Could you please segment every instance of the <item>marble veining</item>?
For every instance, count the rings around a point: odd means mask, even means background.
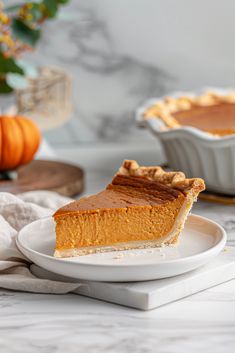
[[[148,62],[118,49],[115,39],[109,28],[109,24],[103,13],[99,11],[99,4],[91,1],[83,1],[77,2],[73,1],[67,10],[74,13],[70,22],[59,21],[59,26],[48,24],[45,32],[50,31],[49,36],[45,35],[35,56],[33,62],[39,65],[46,65],[52,63],[61,66],[69,72],[73,79],[74,103],[74,117],[64,128],[59,128],[57,134],[48,131],[46,135],[51,142],[81,142],[105,140],[110,141],[129,140],[138,137],[139,133],[135,126],[134,113],[137,106],[149,97],[162,95],[174,87],[177,78],[159,65]],[[150,139],[148,134],[144,134],[146,140]]]
[[[7,309],[1,307],[0,338],[0,348],[2,352],[50,352],[122,352],[134,351],[140,353],[156,351],[156,346],[158,352],[182,352],[186,351],[217,352],[223,352],[226,345],[226,352],[233,352],[235,341],[234,299],[228,298],[223,302],[211,301],[209,293],[223,290],[220,296],[225,295],[227,291],[232,290],[235,295],[234,283],[228,283],[178,302],[169,305],[150,312],[139,312],[133,309],[124,308],[90,299],[85,298],[74,295],[59,296],[37,295],[31,295],[24,293],[18,293],[18,305],[13,304]]]

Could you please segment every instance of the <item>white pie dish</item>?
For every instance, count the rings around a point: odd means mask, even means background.
[[[235,135],[228,135],[223,137],[219,137],[202,131],[196,128],[184,126],[177,128],[168,128],[161,119],[155,117],[146,119],[143,117],[146,110],[158,102],[162,102],[162,98],[150,99],[136,111],[136,119],[139,126],[148,128],[162,142],[170,168],[183,171],[189,177],[200,177],[204,179],[208,190],[230,195],[235,195]],[[169,95],[172,97],[177,97],[191,95],[196,95],[192,93],[178,92]],[[211,87],[210,91],[217,92],[222,95],[232,90],[219,90]]]
[[[43,219],[38,220],[24,227],[19,233],[16,241],[18,247],[23,254],[35,264],[45,269],[58,274],[74,278],[86,280],[120,282],[141,281],[157,279],[175,276],[195,269],[205,264],[220,253],[226,244],[226,234],[223,228],[216,223],[208,219],[199,216],[189,215],[180,238],[179,246],[168,246],[161,248],[157,248],[138,250],[132,250],[94,254],[72,258],[55,258],[53,255],[55,244],[55,225],[51,216]]]

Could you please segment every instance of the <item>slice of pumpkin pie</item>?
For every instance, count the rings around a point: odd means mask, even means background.
[[[59,209],[53,216],[56,223],[56,247],[54,257],[68,257],[84,255],[97,252],[153,247],[176,243],[193,203],[201,191],[205,189],[204,181],[198,178],[187,179],[182,172],[166,172],[160,167],[140,167],[136,161],[130,161],[126,160],[105,190],[97,194],[73,202]]]

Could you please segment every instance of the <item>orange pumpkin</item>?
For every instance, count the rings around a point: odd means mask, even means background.
[[[30,162],[33,158],[39,146],[41,137],[39,130],[33,121],[29,119],[22,116],[15,116],[15,117],[3,115],[0,118],[0,171],[6,171],[15,169],[21,165]]]

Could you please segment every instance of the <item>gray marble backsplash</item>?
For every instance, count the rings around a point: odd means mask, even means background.
[[[222,86],[235,86],[235,48],[232,44],[235,31],[235,23],[233,14],[235,10],[235,2],[231,0],[222,3],[211,0],[118,0],[72,0],[69,6],[64,7],[62,15],[69,14],[70,20],[59,19],[47,23],[39,46],[34,54],[29,56],[29,60],[38,65],[56,65],[65,69],[73,78],[73,91],[74,113],[69,123],[57,129],[46,133],[47,138],[54,144],[97,142],[102,141],[109,142],[151,140],[149,132],[135,128],[134,113],[137,106],[148,98],[162,95],[175,90],[187,90],[209,85]]]

